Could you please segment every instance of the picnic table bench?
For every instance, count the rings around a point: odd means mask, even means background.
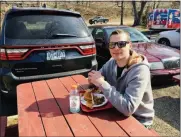
[[[71,89],[71,85],[76,84],[80,84],[84,90],[85,89],[84,85],[88,84],[88,80],[84,76],[80,75],[74,75],[65,77],[26,83],[17,86],[17,95],[18,117],[18,122],[19,136],[126,136],[159,136],[155,131],[151,131],[146,128],[132,116],[128,117],[124,116],[114,108],[109,109],[95,112],[90,112],[88,113],[80,111],[79,113],[70,113],[69,108],[69,92]]]
[[[6,128],[7,124],[7,117],[5,116],[0,116],[0,137],[4,137],[5,135]]]

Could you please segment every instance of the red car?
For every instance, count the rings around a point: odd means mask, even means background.
[[[92,26],[88,26],[95,40],[97,53],[98,68],[100,69],[105,62],[109,60],[111,56],[109,52],[108,45],[109,38],[111,33],[115,30],[117,29],[121,29],[125,30],[130,34],[132,43],[133,43],[133,49],[139,53],[140,53],[146,56],[150,64],[151,75],[154,76],[169,76],[170,78],[174,75],[180,74],[180,52],[179,50],[164,46],[164,45],[154,43],[149,40],[146,36],[136,29],[131,27],[125,26],[120,26],[100,25],[96,25]]]

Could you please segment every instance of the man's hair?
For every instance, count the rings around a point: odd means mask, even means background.
[[[116,29],[118,30],[113,31],[110,36],[109,41],[110,41],[111,36],[114,35],[118,35],[125,34],[127,36],[127,40],[130,41],[130,34],[128,32],[121,29]]]

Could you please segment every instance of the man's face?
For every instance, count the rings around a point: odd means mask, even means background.
[[[118,47],[116,43],[116,45],[115,48],[110,49],[109,47],[110,52],[111,56],[117,61],[124,59],[130,56],[128,55],[131,53],[129,53],[131,46],[131,44],[129,41],[126,34],[119,34],[115,35],[112,35],[110,38],[110,43],[113,42],[120,42],[125,41],[123,42],[128,42],[130,43],[125,44],[127,45],[121,48]]]

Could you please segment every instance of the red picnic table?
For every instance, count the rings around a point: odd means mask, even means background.
[[[18,124],[19,136],[159,136],[157,133],[147,129],[132,116],[128,117],[124,116],[114,108],[99,111],[95,112],[89,112],[89,113],[81,111],[81,112],[73,114],[69,112],[69,92],[71,89],[71,85],[76,84],[80,84],[84,89],[88,81],[84,76],[80,75],[71,76],[60,78],[51,79],[22,84],[17,87],[17,92],[18,114]]]
[[[180,75],[174,75],[173,78],[180,86]]]
[[[5,135],[6,128],[7,124],[7,117],[5,116],[0,116],[0,137],[4,137]]]

